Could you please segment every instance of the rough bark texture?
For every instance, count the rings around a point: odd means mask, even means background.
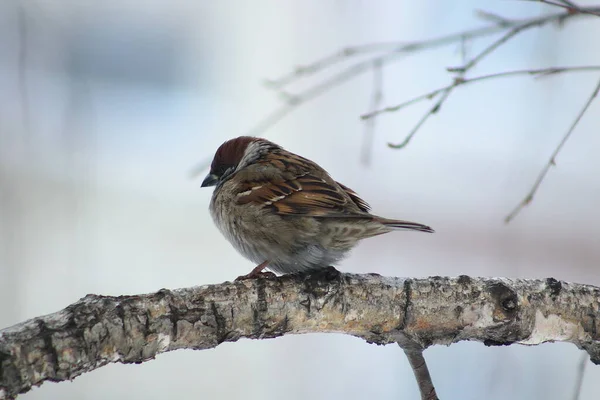
[[[334,270],[326,270],[318,274],[243,281],[175,290],[162,290],[152,294],[113,297],[89,295],[59,312],[30,320],[0,331],[0,399],[10,399],[46,381],[64,381],[112,362],[139,363],[152,359],[159,353],[183,348],[205,349],[242,338],[260,339],[314,332],[339,332],[361,337],[370,343],[385,344],[407,340],[423,348],[436,344],[449,344],[463,340],[481,341],[486,345],[537,344],[549,341],[568,341],[587,351],[594,363],[600,363],[599,287],[561,282],[551,278],[544,280],[519,280],[460,277],[454,278],[433,277],[425,279],[392,278],[375,275],[341,274]]]

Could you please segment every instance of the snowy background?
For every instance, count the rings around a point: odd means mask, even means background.
[[[487,25],[473,14],[478,7],[510,18],[535,17],[558,9],[529,2],[356,1],[226,0],[25,1],[5,0],[0,5],[0,328],[58,310],[89,293],[112,295],[141,293],[225,281],[248,272],[254,265],[239,256],[214,227],[207,210],[211,191],[188,177],[191,167],[211,156],[222,141],[245,133],[281,104],[281,99],[261,83],[346,47],[371,43],[422,40]],[[405,150],[391,150],[386,143],[401,141],[432,103],[426,103],[378,118],[370,166],[360,163],[365,124],[358,117],[369,109],[373,74],[367,72],[298,107],[264,134],[267,138],[317,162],[367,200],[378,214],[428,223],[438,232],[434,235],[399,233],[364,241],[338,269],[401,276],[460,275],[554,278],[599,285],[600,237],[600,156],[600,100],[591,106],[532,203],[508,226],[503,217],[522,199],[597,83],[598,73],[567,74],[539,79],[524,77],[484,82],[455,90],[438,114],[428,121]],[[417,389],[408,363],[397,346],[378,347],[349,336],[317,334],[223,344],[214,350],[170,352],[142,365],[110,365],[66,383],[48,383],[21,397],[25,400],[44,399],[320,399],[418,399]],[[580,352],[571,344],[490,348],[478,343],[462,343],[448,347],[433,347],[425,353],[440,397],[459,399],[567,399],[572,395]],[[506,44],[471,72],[470,76],[514,69],[600,64],[600,21],[596,16],[573,20],[560,30],[555,25],[531,30]],[[451,82],[445,68],[462,65],[459,44],[403,58],[383,67],[384,105],[392,105]],[[600,388],[600,368],[589,365],[586,371],[581,399],[595,399]],[[493,39],[469,43],[467,56],[476,54]]]

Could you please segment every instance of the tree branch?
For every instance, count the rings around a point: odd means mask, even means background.
[[[571,342],[588,352],[593,363],[600,364],[600,328],[599,324],[600,287],[560,282],[550,278],[546,280],[522,280],[474,278],[469,277],[416,279],[382,277],[378,275],[343,274],[328,269],[317,274],[253,280],[174,290],[164,289],[152,294],[116,297],[89,295],[59,312],[30,320],[0,331],[0,399],[11,399],[46,381],[63,382],[112,362],[139,363],[153,359],[157,354],[178,349],[205,349],[242,338],[263,339],[292,334],[319,332],[344,333],[365,339],[368,343],[383,344],[398,342],[405,338],[422,348],[437,344],[449,344],[464,340],[477,340],[487,345],[536,344],[551,341]]]
[[[427,364],[424,358],[423,351],[424,349],[417,343],[406,336],[401,334],[397,343],[403,350],[413,371],[421,396],[421,400],[439,400],[432,381]],[[408,296],[407,300],[410,301],[410,297]]]

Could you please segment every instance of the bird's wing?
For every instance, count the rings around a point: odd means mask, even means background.
[[[238,204],[254,203],[269,207],[279,215],[288,215],[318,217],[334,217],[371,218],[368,214],[369,206],[352,190],[336,182],[320,167],[311,161],[290,153],[280,155],[272,155],[268,163],[257,163],[247,175],[249,179],[245,179],[239,189],[237,200]]]

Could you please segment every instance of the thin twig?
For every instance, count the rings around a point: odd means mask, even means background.
[[[528,1],[532,1],[557,7],[565,9],[572,14],[576,14],[579,13],[600,16],[600,12],[590,10],[579,6],[573,2],[568,0],[558,0],[558,2],[547,0],[525,0]]]
[[[451,86],[444,90],[442,95],[433,107],[422,117],[405,138],[404,141],[398,144],[389,144],[390,148],[400,149],[406,146],[426,121],[433,115],[439,111],[443,104],[448,99],[454,88],[461,84],[458,82],[464,82],[464,77],[467,72],[473,68],[488,55],[522,31],[531,27],[534,22],[530,22],[513,28],[500,38],[493,42],[461,67],[448,68],[448,72],[456,72],[459,74],[454,78],[454,82]]]
[[[577,5],[573,2],[569,0],[559,0],[560,2],[573,8],[577,8]]]
[[[587,101],[554,151],[550,157],[549,160],[540,173],[529,193],[525,197],[513,210],[505,219],[506,223],[510,222],[524,207],[531,203],[533,198],[551,167],[556,165],[556,158],[559,153],[569,138],[583,116],[586,112],[593,101],[600,91],[600,79],[595,88],[589,97]]]
[[[447,69],[451,72],[459,72],[466,73],[486,57],[495,51],[499,47],[507,42],[521,32],[535,26],[540,23],[537,21],[531,21],[531,22],[520,25],[513,28],[508,31],[508,32],[488,46],[476,56],[471,59],[467,64],[461,67]]]
[[[383,108],[374,112],[365,114],[361,116],[362,120],[372,118],[384,113],[396,112],[406,107],[425,100],[430,100],[442,93],[451,88],[491,79],[523,75],[544,76],[570,72],[581,72],[600,71],[600,65],[594,66],[555,67],[539,69],[530,69],[507,71],[479,76],[473,78],[461,79],[455,80],[452,84],[436,89],[424,94],[415,97],[400,104]]]
[[[575,387],[575,391],[573,396],[573,400],[579,400],[580,396],[581,388],[583,383],[583,379],[585,372],[586,365],[588,364],[589,357],[587,353],[582,353],[580,357],[579,366],[578,364],[576,379]]]
[[[464,82],[464,75],[472,69],[486,57],[490,55],[501,46],[522,32],[528,29],[540,25],[539,19],[535,19],[515,26],[498,39],[494,41],[461,67],[448,68],[448,72],[455,72],[459,73],[454,78],[453,84],[446,88],[437,103],[422,117],[405,138],[404,141],[398,144],[388,144],[392,148],[399,149],[405,147],[423,125],[433,114],[437,113],[452,92],[454,88]],[[507,19],[502,19],[504,27],[511,21]],[[496,22],[499,17],[495,17]]]
[[[447,99],[455,87],[459,85],[451,85],[441,92],[442,94],[439,99],[423,116],[413,128],[405,138],[403,142],[396,144],[388,143],[388,147],[396,149],[400,149],[408,145],[413,137],[421,127],[429,118],[429,117],[438,112],[442,105]],[[366,120],[370,120],[374,118],[369,118]]]
[[[267,79],[264,83],[267,88],[279,90],[288,85],[293,83],[297,80],[304,78],[323,71],[328,68],[357,56],[366,55],[374,53],[401,52],[403,48],[412,46],[415,43],[393,42],[385,43],[374,43],[349,47],[344,48],[323,58],[319,59],[312,63],[304,66],[298,66],[291,72],[285,75],[275,79]]]
[[[383,99],[383,73],[380,61],[373,64],[373,79],[371,100],[369,110],[373,111],[378,109]],[[366,165],[370,164],[375,132],[375,119],[371,119],[364,122],[364,130],[362,151],[361,158],[362,163]]]
[[[371,65],[377,58],[381,59],[384,63],[396,60],[399,56],[425,50],[438,48],[465,40],[482,38],[524,25],[531,27],[545,25],[549,23],[570,19],[585,13],[600,12],[600,6],[581,8],[581,13],[575,14],[565,11],[528,19],[508,19],[498,16],[489,26],[468,30],[421,41],[403,42],[377,43],[348,47],[306,65],[297,67],[293,71],[278,78],[265,81],[267,87],[276,90],[281,89],[302,79],[310,77],[338,64],[350,60],[355,57],[378,53],[386,53],[382,55],[377,55],[367,60],[357,62],[357,64],[364,63]],[[503,23],[498,22],[498,18],[502,19]],[[495,14],[487,13],[486,15],[490,16]]]
[[[504,28],[512,26],[513,20],[506,18],[494,13],[488,11],[477,9],[474,14],[481,19],[492,22]]]

